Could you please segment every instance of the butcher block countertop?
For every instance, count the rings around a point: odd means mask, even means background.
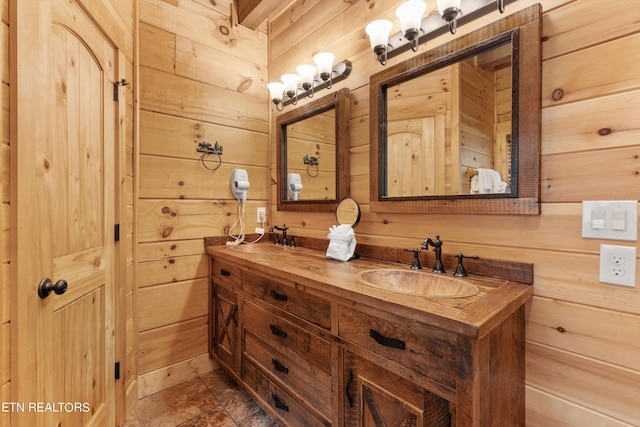
[[[257,274],[263,274],[314,294],[322,295],[344,305],[355,307],[363,306],[389,313],[471,338],[481,338],[491,331],[532,297],[533,291],[531,284],[473,274],[463,279],[479,288],[479,293],[473,296],[460,298],[430,298],[420,295],[398,293],[369,285],[358,278],[358,273],[373,269],[405,269],[410,271],[409,264],[402,264],[363,257],[345,262],[328,259],[322,250],[299,247],[293,248],[287,247],[285,251],[273,253],[250,253],[238,252],[227,246],[206,245],[206,252],[215,260],[243,267]],[[419,274],[434,275],[429,267],[425,267]],[[452,277],[453,268],[444,273]],[[259,243],[259,245],[273,245],[273,243]]]

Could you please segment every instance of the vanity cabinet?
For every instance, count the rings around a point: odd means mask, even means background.
[[[471,279],[480,292],[472,297],[439,300],[420,296],[409,297],[377,291],[358,282],[357,273],[372,268],[383,268],[380,263],[363,259],[350,263],[338,263],[326,259],[324,253],[298,248],[273,255],[241,256],[226,248],[207,248],[212,260],[212,294],[213,354],[223,367],[283,426],[326,426],[377,427],[383,425],[434,427],[524,426],[524,304],[532,296],[531,287],[520,283],[479,277]]]

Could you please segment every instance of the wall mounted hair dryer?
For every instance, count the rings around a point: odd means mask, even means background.
[[[230,185],[232,193],[239,203],[243,203],[246,202],[247,196],[247,190],[249,189],[250,185],[247,172],[243,169],[233,169],[231,174]]]

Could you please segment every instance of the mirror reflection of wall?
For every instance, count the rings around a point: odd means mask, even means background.
[[[286,126],[287,144],[287,162],[286,166],[287,174],[299,174],[301,178],[304,189],[298,196],[298,200],[331,200],[336,199],[336,157],[335,109],[331,109]],[[305,158],[314,160],[305,163]]]
[[[387,116],[386,155],[386,187],[384,197],[409,197],[471,194],[476,193],[510,192],[511,178],[512,89],[511,44],[507,42],[471,57],[412,79],[386,87]],[[501,190],[478,191],[478,179],[489,175],[477,172],[493,171],[505,185],[494,187]]]

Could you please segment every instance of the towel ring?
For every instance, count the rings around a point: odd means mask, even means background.
[[[221,145],[217,142],[212,146],[210,142],[201,141],[196,151],[203,153],[201,157],[201,162],[204,167],[208,170],[214,171],[218,169],[221,165],[221,154],[223,153],[223,149]],[[207,163],[211,163],[215,164],[215,160],[211,161],[206,161],[205,157],[209,154],[217,155],[217,165],[213,167],[208,166]]]
[[[313,165],[314,164],[309,164],[307,167],[307,173],[309,177],[314,178],[318,176],[319,174],[319,167],[317,164]],[[312,174],[310,168],[311,166],[315,166],[315,174]]]
[[[204,167],[208,170],[213,171],[218,170],[221,165],[221,158],[220,154],[216,153],[204,153],[201,157],[201,162]],[[217,163],[218,164],[213,167],[208,166],[207,163],[214,163],[215,165],[215,160],[206,160],[205,158],[208,154],[212,154],[216,156],[217,156]]]

